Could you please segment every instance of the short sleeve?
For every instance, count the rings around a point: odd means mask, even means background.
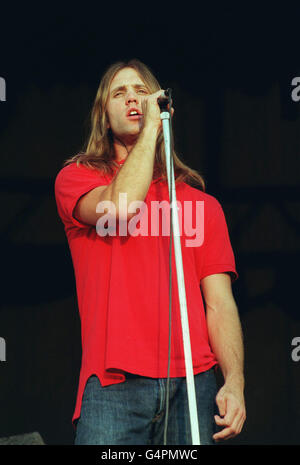
[[[209,275],[220,273],[229,273],[233,282],[238,278],[238,274],[236,270],[235,258],[230,239],[227,225],[224,213],[221,205],[214,197],[208,196],[204,204],[204,241],[202,247],[197,248],[196,253],[197,266],[200,276],[200,280]]]
[[[55,179],[55,197],[59,216],[66,227],[72,225],[80,228],[89,227],[89,225],[82,223],[75,218],[73,213],[78,200],[84,195],[96,187],[109,184],[110,180],[98,170],[81,165],[77,165],[76,163],[71,163],[60,170]]]

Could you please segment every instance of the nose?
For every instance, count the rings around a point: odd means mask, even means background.
[[[126,103],[127,105],[133,102],[138,103],[138,97],[134,90],[128,90],[126,97]]]

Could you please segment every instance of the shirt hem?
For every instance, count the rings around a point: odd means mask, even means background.
[[[154,376],[145,371],[142,373],[138,368],[126,365],[126,368],[109,368],[115,372],[111,372],[106,369],[104,376],[100,376],[96,370],[89,370],[82,376],[82,380],[80,384],[80,388],[82,388],[78,392],[75,409],[72,419],[72,424],[75,429],[76,423],[79,419],[82,405],[82,399],[87,381],[91,375],[95,375],[97,376],[102,386],[106,386],[114,384],[118,384],[126,381],[125,373],[127,372],[138,375],[152,378],[156,379],[161,378],[163,379],[168,377],[166,376]],[[218,362],[215,358],[208,363],[193,367],[193,371],[194,375],[210,370],[213,367],[218,365]],[[170,378],[177,378],[186,376],[185,372],[185,368],[181,368],[176,370],[179,374],[170,374]],[[104,381],[105,375],[109,375],[112,379],[108,383]],[[118,366],[117,362],[114,366]]]

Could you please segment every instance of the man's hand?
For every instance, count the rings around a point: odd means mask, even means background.
[[[216,402],[219,409],[219,415],[215,415],[215,420],[217,425],[223,427],[221,431],[215,434],[213,438],[216,442],[234,437],[240,433],[246,418],[246,412],[243,391],[236,383],[225,382],[223,386],[219,391],[216,397]]]
[[[142,107],[142,112],[144,116],[143,123],[144,127],[150,125],[154,126],[161,130],[162,124],[160,116],[161,112],[158,102],[158,98],[162,95],[163,91],[164,90],[160,90],[143,98],[141,103]],[[175,109],[171,108],[171,115],[172,117]],[[169,110],[169,104],[168,107]]]

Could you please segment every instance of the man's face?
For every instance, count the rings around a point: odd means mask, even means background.
[[[117,73],[111,83],[109,91],[109,95],[106,108],[109,125],[114,135],[124,141],[131,141],[135,139],[139,133],[143,124],[142,105],[142,98],[149,95],[149,91],[137,72],[131,68],[124,68]]]

